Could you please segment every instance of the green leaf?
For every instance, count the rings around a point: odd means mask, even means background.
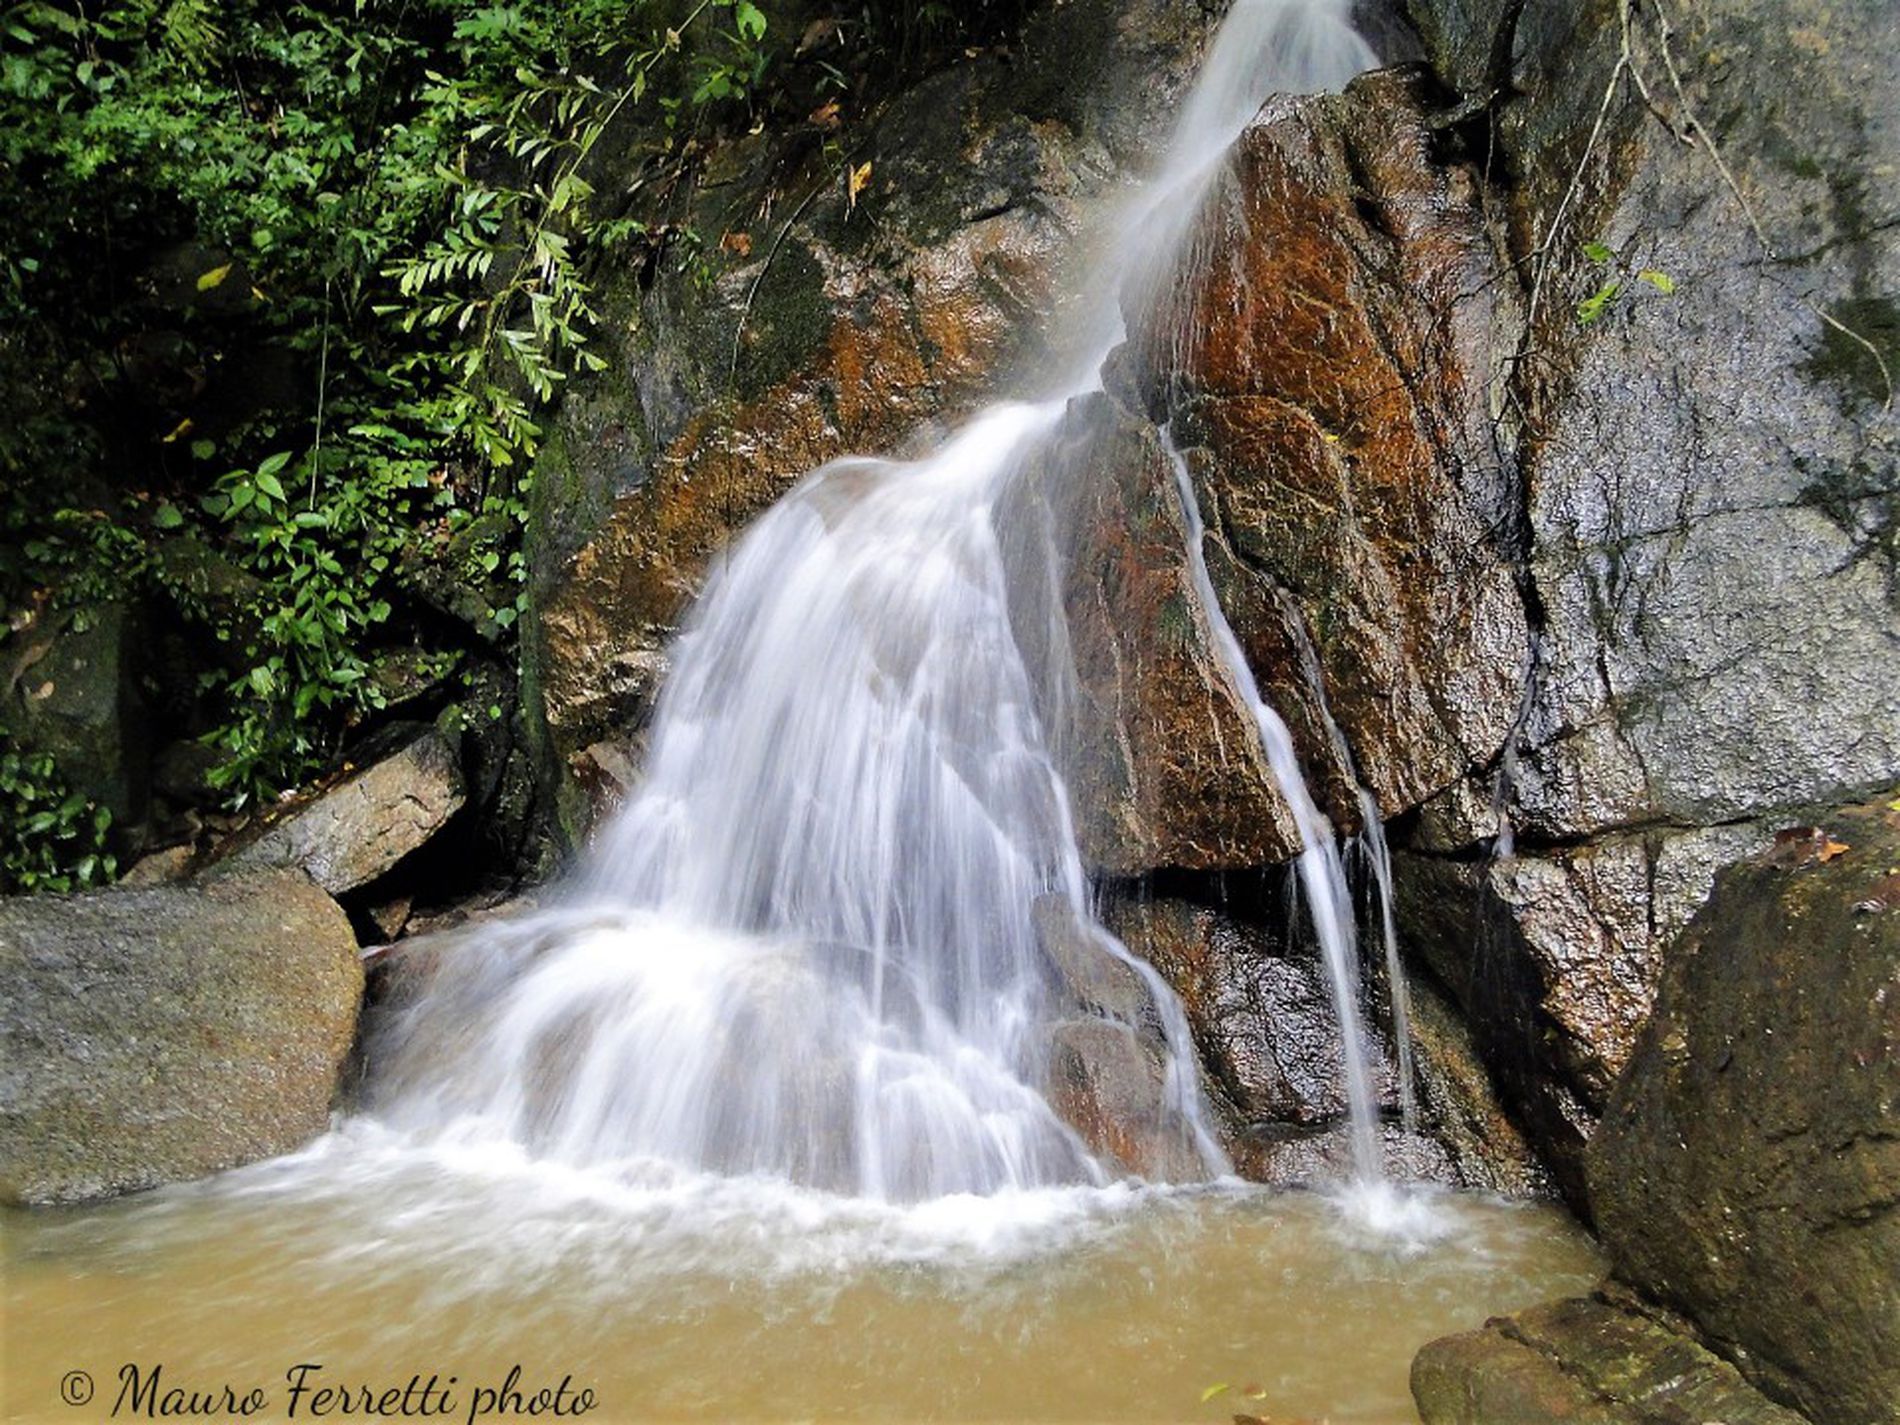
[[[1585,243],[1582,249],[1584,254],[1590,261],[1601,264],[1611,262],[1615,255],[1608,246],[1599,241]]]
[[[739,0],[734,12],[734,21],[739,34],[747,40],[756,42],[765,34],[767,27],[766,17],[751,0]]]
[[[153,523],[156,528],[163,530],[171,530],[181,527],[185,522],[183,515],[174,504],[167,502],[158,506],[153,515]]]
[[[1231,1385],[1225,1382],[1209,1385],[1200,1393],[1200,1400],[1203,1404],[1212,1400],[1231,1389]]]
[[[1589,325],[1601,318],[1620,293],[1622,285],[1620,281],[1611,281],[1590,297],[1581,302],[1577,308],[1577,317],[1580,324]]]
[[[1677,287],[1673,279],[1661,271],[1653,269],[1645,269],[1638,273],[1639,279],[1647,283],[1664,295],[1673,295]]]
[[[265,494],[281,502],[286,500],[284,488],[275,475],[261,469],[254,480],[257,488]]]

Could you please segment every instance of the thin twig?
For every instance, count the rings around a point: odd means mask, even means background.
[[[812,188],[777,234],[749,288],[735,327],[727,384],[729,389],[734,387],[742,337],[756,294],[778,251],[791,230],[818,194],[827,188],[829,184],[819,184]]]
[[[1753,208],[1689,98],[1670,43],[1672,32],[1667,16],[1659,3],[1657,10],[1661,55],[1689,131],[1697,137],[1743,214],[1764,255],[1774,264],[1782,259]],[[1895,391],[1893,375],[1885,357],[1871,340],[1803,296],[1796,299],[1824,323],[1866,350],[1878,367],[1887,392],[1881,408],[1884,414],[1892,409]],[[1626,12],[1629,0],[1622,0]]]

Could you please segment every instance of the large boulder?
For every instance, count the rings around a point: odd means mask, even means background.
[[[1402,69],[1364,77],[1339,96],[1273,101],[1238,141],[1200,219],[1195,260],[1182,266],[1173,295],[1136,334],[1137,380],[1169,425],[1194,477],[1210,538],[1210,574],[1268,700],[1281,708],[1323,698],[1332,724],[1300,748],[1313,781],[1368,787],[1386,816],[1395,815],[1457,784],[1497,758],[1515,719],[1529,637],[1505,539],[1511,504],[1486,394],[1512,310],[1474,174],[1436,162],[1420,73]],[[1344,826],[1358,821],[1351,803],[1334,810]]]
[[[1536,650],[1516,729],[1494,778],[1434,797],[1402,831],[1405,927],[1464,1010],[1515,1111],[1546,1148],[1573,1202],[1584,1207],[1582,1152],[1650,1006],[1669,945],[1721,870],[1809,807],[1860,797],[1900,777],[1900,652],[1894,602],[1900,433],[1887,382],[1900,363],[1894,300],[1900,291],[1900,178],[1877,137],[1900,123],[1900,12],[1876,0],[1826,6],[1729,0],[1704,4],[1525,6],[1513,0],[1405,0],[1431,62],[1449,92],[1437,117],[1441,151],[1489,155],[1488,208],[1514,262],[1517,320],[1505,333],[1496,425],[1520,508],[1506,523]],[[1497,826],[1494,795],[1517,832],[1511,855],[1480,864]]]
[[[1008,494],[999,527],[1012,578],[1011,618],[1056,760],[1071,794],[1078,845],[1086,863],[1098,873],[1134,877],[1163,866],[1202,870],[1283,860],[1297,852],[1299,835],[1262,751],[1258,731],[1221,661],[1188,567],[1187,529],[1170,458],[1157,432],[1104,393],[1073,401],[1052,437],[1031,453]]]
[[[368,757],[363,767],[350,766],[339,778],[273,811],[229,848],[219,850],[218,864],[244,868],[297,868],[334,896],[377,880],[430,840],[466,802],[466,792],[457,747],[437,729],[425,727],[397,738],[393,750]]]
[[[1600,1232],[1619,1276],[1691,1315],[1717,1346],[1772,1392],[1826,1425],[1900,1421],[1900,801],[1885,798],[1829,817],[1722,875],[1708,904],[1672,950],[1653,1014],[1589,1151],[1589,1188]]]
[[[1705,1348],[1666,1316],[1613,1290],[1594,1297],[1565,1300],[1488,1321],[1482,1329],[1433,1341],[1420,1351],[1411,1368],[1411,1386],[1423,1425],[1738,1425],[1802,1425],[1802,1417],[1761,1395],[1728,1363]]]
[[[326,1127],[340,1069],[352,1043],[364,978],[348,920],[332,900],[301,874],[277,872],[228,876],[203,885],[103,892],[79,897],[0,899],[0,1200],[16,1204],[82,1201],[188,1179],[293,1149]]]

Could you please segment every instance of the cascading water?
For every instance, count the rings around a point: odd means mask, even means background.
[[[771,1176],[844,1194],[898,1201],[1105,1179],[1104,1169],[1043,1097],[1052,982],[1031,908],[1053,896],[1089,926],[1087,882],[1010,616],[1011,585],[995,529],[998,501],[1027,454],[1056,427],[1070,398],[1099,387],[1101,364],[1123,333],[1123,307],[1160,288],[1225,150],[1269,94],[1336,88],[1374,59],[1347,22],[1348,0],[1239,0],[1218,34],[1157,181],[1136,199],[1125,240],[1087,288],[1102,295],[1080,322],[1073,378],[1048,401],[991,407],[923,460],[844,459],[812,473],[729,552],[676,644],[641,785],[606,831],[565,903],[457,946],[383,1028],[374,1049],[378,1115],[419,1134],[497,1136],[544,1158],[648,1174],[672,1171]],[[1225,659],[1255,718],[1304,840],[1299,870],[1332,978],[1346,1047],[1356,1174],[1379,1174],[1345,881],[1331,832],[1306,790],[1283,725],[1259,697],[1207,582],[1191,485],[1182,477],[1197,584]],[[1211,1175],[1227,1168],[1202,1119],[1183,1014],[1157,977],[1143,964],[1174,1058],[1167,1084],[1175,1131]],[[1104,954],[1128,957],[1105,931],[1093,930]]]

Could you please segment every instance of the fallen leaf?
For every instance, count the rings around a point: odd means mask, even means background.
[[[1850,844],[1835,840],[1824,828],[1813,826],[1797,826],[1778,830],[1774,835],[1775,844],[1767,859],[1770,864],[1799,867],[1831,861],[1851,849]]]
[[[1201,1392],[1200,1399],[1201,1403],[1206,1403],[1231,1389],[1230,1384],[1223,1382],[1208,1386]]]
[[[808,116],[808,121],[816,127],[826,130],[834,130],[841,125],[841,110],[839,101],[834,99],[822,105]]]
[[[847,190],[848,210],[854,210],[859,195],[868,183],[873,170],[873,162],[868,161],[849,171],[847,179]]]
[[[192,418],[187,417],[180,422],[171,432],[162,438],[162,443],[174,443],[190,432],[194,424]]]
[[[1264,1387],[1256,1383],[1251,1383],[1243,1387],[1242,1393],[1246,1398],[1257,1401],[1267,1399],[1267,1392]]]
[[[209,291],[221,285],[231,273],[233,264],[227,263],[202,274],[197,280],[196,285],[199,292]]]
[[[720,249],[741,258],[749,257],[752,249],[752,240],[749,233],[741,231],[727,231],[722,236],[719,243]]]

